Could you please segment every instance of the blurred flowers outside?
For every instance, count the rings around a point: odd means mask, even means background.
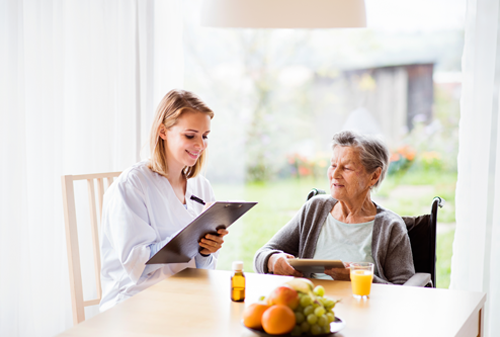
[[[313,158],[309,158],[303,155],[297,153],[287,154],[287,165],[280,171],[280,176],[286,177],[287,176],[295,178],[299,178],[311,177],[315,179],[320,179],[326,176],[327,167],[329,163],[328,157],[324,154],[319,154]]]
[[[438,171],[443,169],[443,164],[442,157],[440,153],[436,151],[430,151],[428,152],[423,152],[419,157],[419,162],[420,164],[422,169],[426,171],[433,170],[434,170]]]
[[[412,147],[408,145],[403,145],[405,146],[401,146],[391,153],[390,162],[388,170],[388,175],[401,174],[407,171],[411,166],[415,160],[416,152]]]

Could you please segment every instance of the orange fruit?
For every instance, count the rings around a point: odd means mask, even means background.
[[[266,333],[274,335],[283,334],[291,332],[296,324],[296,320],[295,315],[291,308],[286,305],[281,304],[277,304],[272,306],[263,313],[262,318],[262,325]]]
[[[243,322],[246,327],[254,329],[262,329],[262,325],[261,321],[263,313],[271,307],[264,303],[253,303],[244,310],[243,317]]]

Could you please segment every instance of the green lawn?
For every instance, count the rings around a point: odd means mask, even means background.
[[[451,223],[455,222],[455,189],[457,176],[456,173],[438,172],[431,171],[427,172],[409,172],[402,176],[390,176],[385,179],[380,189],[374,193],[374,199],[379,201],[383,206],[392,210],[401,215],[417,215],[430,212],[430,206],[434,196],[439,196],[445,200],[445,207],[439,210],[438,215],[438,222],[447,223]]]
[[[258,201],[257,205],[232,226],[221,251],[217,269],[230,270],[232,261],[239,260],[243,261],[245,270],[254,272],[253,257],[256,251],[262,246],[284,225],[289,221],[305,201],[307,194],[313,187],[327,189],[328,184],[326,180],[315,180],[311,178],[282,180],[263,183],[252,183],[243,185],[225,184],[213,184],[214,189],[218,200],[237,200]],[[426,176],[422,178],[415,176],[397,179],[390,177],[384,181],[384,185],[373,197],[384,206],[402,215],[414,215],[429,212],[432,199],[436,194],[445,198],[447,202],[445,207],[438,212],[438,222],[454,222],[454,192],[456,176],[446,174],[442,175],[437,174],[432,177]],[[437,286],[441,288],[448,288],[449,281],[451,253],[454,231],[443,234],[437,236]],[[428,186],[417,193],[405,193],[409,186]],[[426,183],[418,185],[422,181]],[[406,189],[400,189],[404,185]],[[396,196],[391,195],[398,192]]]
[[[436,284],[437,288],[448,288],[450,283],[450,282],[452,247],[455,232],[454,230],[446,233],[440,234],[437,237],[437,249],[436,256],[437,254],[436,271]]]
[[[307,195],[311,188],[317,186],[325,186],[326,182],[316,182],[310,179],[302,180],[291,179],[273,182],[248,184],[244,186],[225,185],[213,184],[214,189],[218,200],[237,200],[258,201],[257,205],[240,219],[229,229],[230,233],[226,238],[219,257],[218,269],[230,270],[232,261],[237,260],[242,260],[246,271],[254,271],[252,262],[255,252],[262,246],[284,225],[291,219],[305,201]]]

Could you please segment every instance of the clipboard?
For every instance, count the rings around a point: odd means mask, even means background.
[[[153,256],[145,264],[157,264],[184,263],[188,262],[197,255],[200,249],[199,242],[205,235],[211,233],[216,234],[217,230],[222,228],[225,229],[232,225],[237,220],[250,209],[258,203],[256,202],[230,201],[217,201],[204,211],[182,230]]]
[[[325,268],[346,268],[341,260],[326,260],[304,259],[288,259],[287,262],[295,269],[302,272],[305,275],[310,275],[313,273],[324,273]]]

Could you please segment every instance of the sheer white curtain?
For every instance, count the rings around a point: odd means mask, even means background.
[[[140,159],[140,151],[145,143],[156,105],[167,90],[183,85],[182,18],[179,1],[171,0],[51,0],[0,0],[0,301],[0,336],[52,336],[72,325],[61,194],[60,175],[122,170]]]
[[[487,292],[485,316],[485,330],[488,336],[500,336],[500,258],[500,120],[499,116],[500,64],[500,8],[498,0],[468,0],[467,9],[463,63],[463,88],[459,134],[458,177],[456,195],[456,211],[457,225],[453,250],[450,288]]]

